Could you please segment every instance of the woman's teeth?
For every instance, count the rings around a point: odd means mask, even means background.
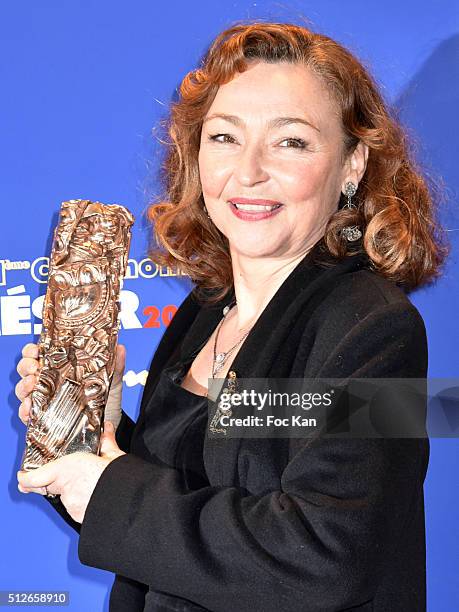
[[[264,211],[271,211],[280,207],[281,205],[282,204],[278,204],[270,206],[256,205],[240,204],[234,203],[234,205],[238,210],[249,211],[259,212]]]

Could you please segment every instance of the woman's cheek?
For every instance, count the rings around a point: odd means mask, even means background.
[[[327,181],[327,173],[324,168],[318,166],[299,164],[291,164],[289,171],[284,173],[282,180],[290,199],[297,202],[310,199],[322,192]]]
[[[310,170],[303,167],[294,168],[290,167],[290,168],[281,173],[277,173],[276,183],[281,186],[283,194],[292,202],[300,202],[309,199],[314,194],[318,181],[317,179]]]
[[[199,169],[200,179],[202,188],[204,195],[208,195],[210,197],[215,197],[216,193],[218,193],[219,179],[218,165],[208,160],[204,158],[200,158]]]

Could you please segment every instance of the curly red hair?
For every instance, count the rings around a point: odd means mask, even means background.
[[[236,24],[219,34],[211,44],[199,68],[188,73],[181,82],[178,101],[172,104],[170,116],[165,123],[170,140],[162,176],[165,192],[160,202],[149,205],[148,217],[154,224],[154,234],[157,246],[150,249],[150,257],[159,264],[175,267],[191,277],[196,286],[196,293],[205,301],[213,303],[221,299],[231,290],[233,283],[231,260],[228,241],[205,214],[198,165],[201,129],[204,118],[220,86],[247,69],[249,61],[286,62],[302,64],[312,69],[331,91],[341,111],[345,154],[351,153],[360,140],[368,146],[369,154],[366,169],[353,200],[358,208],[338,210],[329,218],[324,235],[314,249],[316,263],[329,266],[340,259],[360,251],[366,253],[370,267],[407,290],[412,290],[436,279],[450,249],[436,215],[434,189],[412,159],[411,144],[405,131],[385,103],[371,75],[352,53],[331,38],[295,24],[257,22]],[[363,239],[352,245],[341,236],[341,228],[356,224],[363,230]]]

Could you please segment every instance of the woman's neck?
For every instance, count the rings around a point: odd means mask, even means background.
[[[249,258],[240,256],[232,253],[233,276],[235,297],[237,304],[228,314],[228,318],[235,333],[242,333],[254,324],[269,302],[287,277],[310,250],[310,249],[294,257],[288,259],[270,258]]]

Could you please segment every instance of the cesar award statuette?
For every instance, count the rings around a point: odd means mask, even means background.
[[[34,469],[64,455],[80,451],[98,454],[105,406],[113,374],[118,333],[119,296],[122,278],[126,270],[133,217],[127,209],[118,205],[107,205],[87,200],[70,200],[62,203],[59,222],[55,230],[50,263],[48,284],[43,307],[43,326],[39,341],[39,370],[37,383],[31,395],[32,403],[26,434],[26,444],[20,470]]]

